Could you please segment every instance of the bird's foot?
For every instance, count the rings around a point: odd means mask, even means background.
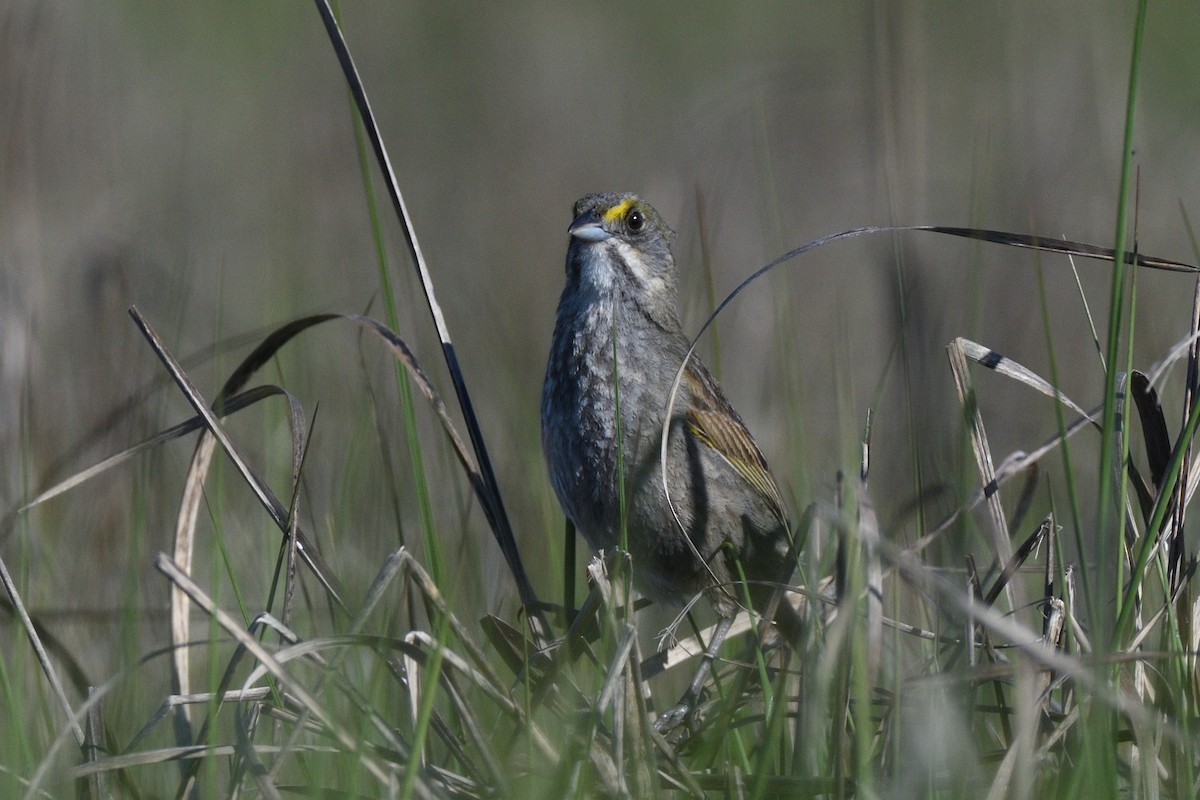
[[[699,707],[701,699],[695,692],[687,691],[676,705],[658,715],[653,724],[655,731],[661,735],[666,735],[685,723],[691,724]]]

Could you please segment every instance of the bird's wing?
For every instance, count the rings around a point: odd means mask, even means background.
[[[781,493],[770,472],[766,461],[747,428],[725,397],[715,379],[703,364],[694,357],[689,361],[685,370],[685,380],[690,391],[690,402],[685,414],[689,430],[700,441],[717,452],[765,498],[772,504],[781,521],[786,519]]]

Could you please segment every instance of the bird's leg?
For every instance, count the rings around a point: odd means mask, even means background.
[[[699,666],[690,686],[676,705],[658,716],[653,726],[660,733],[664,733],[676,727],[687,718],[698,705],[702,695],[704,684],[711,670],[713,662],[716,658],[733,621],[733,616],[721,617],[710,641],[703,655]]]

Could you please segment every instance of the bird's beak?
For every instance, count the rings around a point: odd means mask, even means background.
[[[569,235],[586,242],[599,242],[610,238],[610,234],[602,228],[602,221],[597,211],[593,209],[582,214],[574,220],[568,229]]]

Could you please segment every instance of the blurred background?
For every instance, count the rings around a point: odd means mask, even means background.
[[[1135,4],[785,3],[354,3],[343,6],[343,23],[416,226],[530,572],[546,599],[561,598],[561,522],[540,455],[538,403],[574,199],[593,190],[637,191],[677,229],[684,325],[693,332],[738,281],[777,255],[817,237],[868,224],[970,225],[1112,245]],[[373,239],[345,84],[315,10],[299,3],[51,3],[10,0],[0,8],[0,478],[0,512],[9,514],[40,489],[190,414],[124,312],[136,303],[210,399],[236,364],[270,328],[312,311],[383,312]],[[788,263],[738,298],[701,345],[798,508],[810,501],[831,502],[838,469],[853,469],[867,409],[874,409],[872,490],[887,534],[902,543],[921,534],[911,509],[920,488],[936,487],[927,524],[978,487],[944,350],[956,335],[978,340],[1048,377],[1051,344],[1063,389],[1085,408],[1102,401],[1102,372],[1077,285],[1065,259],[917,233],[838,242]],[[192,439],[163,447],[9,522],[0,553],[17,566],[30,602],[61,636],[94,642],[89,659],[102,674],[120,643],[161,641],[160,632],[113,638],[112,629],[161,619],[167,590],[148,564],[169,542]],[[294,391],[315,423],[300,508],[305,522],[357,592],[399,542],[422,550],[396,385],[386,353],[348,326],[328,326],[300,337],[261,377]],[[1168,1],[1150,6],[1137,102],[1138,245],[1144,253],[1195,262],[1188,232],[1200,170],[1200,6]],[[483,519],[425,405],[417,400],[422,461],[432,477],[437,536],[449,546],[464,608],[512,616],[516,596]],[[269,577],[278,535],[235,478],[218,474],[197,570]],[[1057,429],[1052,403],[989,373],[976,376],[996,460],[1015,449],[1031,450]],[[1186,332],[1193,286],[1184,275],[1139,274],[1134,364],[1145,368]],[[383,224],[404,336],[452,403],[439,349],[395,222],[386,210]],[[285,497],[289,467],[284,407],[276,401],[237,415],[229,429]],[[1104,336],[1109,267],[1080,261],[1080,285]],[[964,518],[938,558],[959,567],[964,550],[990,558],[985,536]],[[1091,432],[1078,436],[1075,464],[1086,478],[1097,445]],[[1178,393],[1163,393],[1169,419],[1179,419]],[[1052,330],[1042,326],[1041,267]],[[1051,493],[1056,457],[1040,486]],[[114,610],[139,608],[136,624]]]

